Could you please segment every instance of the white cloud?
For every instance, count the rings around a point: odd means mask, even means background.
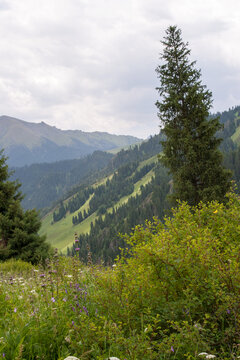
[[[214,110],[223,110],[240,103],[238,95],[240,91],[240,59],[238,46],[240,33],[240,3],[234,0],[184,0],[180,2],[176,0],[121,0],[42,0],[38,2],[30,0],[0,1],[0,81],[1,113],[36,122],[43,121],[63,129],[76,128],[88,131],[99,130],[145,137],[158,131],[157,110],[154,105],[158,95],[155,89],[158,81],[154,70],[159,62],[160,42],[168,25],[177,24],[182,30],[183,38],[192,50],[192,56],[202,70],[203,81],[214,94]]]

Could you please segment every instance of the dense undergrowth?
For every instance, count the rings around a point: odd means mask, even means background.
[[[37,268],[19,261],[10,261],[0,264],[1,281],[0,304],[0,356],[8,360],[21,359],[61,360],[70,355],[76,356],[80,359],[94,359],[103,360],[110,356],[115,356],[122,360],[200,359],[202,351],[221,359],[237,359],[240,355],[239,341],[240,327],[240,198],[232,192],[226,205],[215,202],[192,209],[185,204],[180,205],[171,219],[166,219],[164,226],[156,219],[151,223],[136,227],[132,235],[125,239],[130,246],[113,267],[85,266],[76,258],[63,258],[56,255],[47,263],[45,268]],[[212,358],[205,354],[203,358]]]

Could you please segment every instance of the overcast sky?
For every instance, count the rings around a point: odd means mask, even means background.
[[[192,59],[197,61],[197,68],[202,69],[202,81],[213,94],[213,111],[223,111],[240,103],[240,0],[81,0],[0,0],[0,94],[1,108],[0,115],[7,115],[33,122],[43,121],[62,129],[79,129],[85,131],[105,131],[117,134],[129,134],[144,138],[159,132],[159,122],[155,105],[158,95],[155,89],[158,84],[155,69],[159,63],[159,54],[162,50],[160,41],[169,25],[176,25],[182,29],[183,40],[189,43]]]

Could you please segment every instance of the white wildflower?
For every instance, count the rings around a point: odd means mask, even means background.
[[[72,278],[72,275],[66,275],[66,277],[71,278]]]
[[[209,354],[205,352],[204,352],[202,352],[197,355],[199,356],[205,356]]]
[[[210,354],[206,356],[206,359],[212,359],[216,357],[217,356],[213,355]]]
[[[39,295],[36,291],[35,289],[34,289],[30,291],[31,294],[37,296]]]
[[[68,357],[63,360],[78,360],[80,359],[73,356],[68,356]]]
[[[66,336],[65,339],[66,342],[69,343],[71,342],[70,336]]]

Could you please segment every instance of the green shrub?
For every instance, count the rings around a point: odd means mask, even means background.
[[[235,194],[229,194],[229,202],[225,205],[214,202],[207,204],[201,204],[194,209],[185,204],[181,204],[174,212],[173,217],[166,219],[164,227],[156,218],[153,223],[147,222],[146,227],[138,226],[130,237],[125,238],[130,246],[127,254],[118,261],[113,273],[109,271],[101,274],[98,280],[99,285],[98,298],[102,311],[108,314],[115,323],[121,322],[124,326],[126,336],[130,336],[133,332],[140,334],[145,329],[147,336],[151,341],[153,353],[174,355],[175,359],[181,359],[195,357],[199,352],[206,351],[217,354],[232,354],[237,352],[240,332],[240,318],[239,314],[240,298],[240,271],[239,267],[240,253],[240,200]]]
[[[9,273],[21,273],[28,272],[32,270],[33,270],[33,266],[30,263],[22,261],[23,260],[10,259],[4,262],[0,262],[0,272]]]
[[[240,324],[240,199],[231,192],[228,202],[224,205],[215,202],[192,209],[185,204],[180,204],[178,209],[174,210],[173,218],[166,219],[164,226],[156,219],[145,226],[137,226],[131,236],[126,238],[129,248],[112,268],[94,267],[84,267],[77,258],[62,258],[55,255],[43,269],[15,260],[0,264],[1,279],[0,306],[0,318],[5,320],[0,323],[0,357],[4,355],[5,360],[19,359],[26,360],[40,359],[49,360],[61,360],[70,355],[86,360],[103,360],[110,356],[128,360],[164,360],[168,359],[183,360],[200,359],[198,353],[207,352],[222,360],[235,359],[240,355],[239,346]]]

